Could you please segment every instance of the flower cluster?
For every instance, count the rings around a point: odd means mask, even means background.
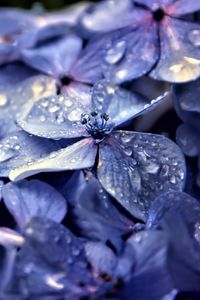
[[[19,9],[0,9],[0,300],[86,300],[173,300],[177,299],[200,300],[200,185],[196,157],[200,157],[200,124],[198,96],[200,87],[200,25],[198,21],[199,2],[195,0],[106,0],[92,4],[83,2],[58,12],[30,11]]]

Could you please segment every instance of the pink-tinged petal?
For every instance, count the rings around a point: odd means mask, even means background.
[[[185,82],[196,79],[200,76],[200,41],[199,37],[200,29],[200,25],[198,24],[187,22],[169,17],[165,17],[163,21],[160,24],[160,29],[161,51],[160,59],[158,63],[154,69],[150,74],[154,79],[163,80],[170,82],[174,82],[178,83]]]
[[[54,43],[46,43],[48,44],[43,46],[32,49],[26,49],[22,51],[22,60],[28,65],[32,67],[37,70],[41,71],[51,76],[58,78],[62,76],[66,76],[68,74],[71,67],[76,60],[81,50],[82,46],[82,39],[75,35],[70,34],[66,37],[61,39],[58,41],[54,41]]]
[[[172,4],[175,0],[135,0],[135,3],[146,6],[147,7],[153,11],[156,11],[157,9],[161,9],[165,10],[166,9],[168,5]]]
[[[179,1],[174,1],[174,3],[173,3],[167,7],[167,10],[166,10],[169,15],[177,16],[186,14],[194,12],[200,10],[200,1],[198,0],[177,0]]]
[[[129,80],[140,77],[149,71],[158,59],[159,53],[159,46],[157,32],[157,25],[153,20],[150,12],[142,10],[138,10],[138,15],[141,17],[139,22],[136,25],[124,28],[104,35],[101,38],[92,40],[85,49],[78,61],[72,69],[71,72],[72,77],[80,81],[94,83],[104,77],[110,79],[116,83],[120,83]]]
[[[110,0],[106,1],[102,1],[99,3],[94,4],[82,15],[81,20],[81,24],[84,29],[92,33],[99,32],[106,32],[117,29],[122,28],[131,24],[133,24],[134,20],[134,16],[133,4],[131,0],[125,0],[121,1],[117,0]]]
[[[15,169],[10,172],[9,176],[11,180],[19,180],[38,173],[45,172],[56,172],[60,171],[82,169],[91,167],[94,165],[97,151],[97,146],[92,138],[86,138],[72,145],[58,151],[53,152],[49,155],[44,158],[37,160],[34,162],[27,164]]]

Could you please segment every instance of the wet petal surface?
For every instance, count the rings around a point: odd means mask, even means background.
[[[150,70],[158,58],[159,50],[157,35],[157,24],[153,22],[151,14],[142,10],[137,11],[141,18],[141,22],[132,27],[129,27],[106,34],[101,38],[96,41],[96,39],[90,42],[83,52],[80,58],[71,71],[72,76],[78,80],[86,82],[94,83],[104,77],[111,79],[115,82],[119,83],[136,78],[143,75]]]
[[[24,132],[20,131],[8,135],[8,136],[0,141],[0,176],[4,177],[8,177],[9,172],[14,169],[26,163],[29,164],[33,161],[47,155],[53,151],[55,151],[60,148],[58,144],[54,142],[48,140],[44,140],[40,138],[31,136]]]
[[[3,191],[3,196],[4,202],[7,208],[14,218],[19,227],[22,228],[31,220],[31,218],[36,216],[40,217],[44,217],[52,220],[58,222],[62,221],[67,211],[67,206],[66,201],[58,191],[48,184],[38,180],[33,180],[27,181],[25,180],[18,183],[9,183],[4,186]]]
[[[94,165],[96,156],[97,148],[92,138],[86,138],[72,145],[58,151],[53,152],[49,155],[43,158],[24,165],[11,171],[9,175],[11,180],[19,180],[38,173],[42,172],[46,172],[70,170],[82,169],[91,167]]]
[[[68,138],[80,137],[86,135],[88,135],[85,128],[81,123],[81,115],[91,111],[91,96],[89,92],[89,87],[79,84],[75,84],[68,87],[63,91],[67,94],[59,95],[54,94],[49,97],[39,99],[39,101],[28,101],[26,105],[22,108],[22,112],[17,119],[18,124],[26,131],[32,134],[43,137],[55,139]]]
[[[10,84],[4,84],[0,85],[0,108],[1,112],[0,119],[0,137],[4,137],[7,134],[14,131],[19,130],[19,128],[15,123],[16,115],[21,111],[21,107],[28,101],[32,103],[40,97],[44,97],[50,95],[56,91],[56,85],[55,81],[51,78],[44,76],[37,76],[25,80],[20,83],[14,84],[16,85]]]
[[[180,191],[184,188],[185,171],[185,167],[183,155],[177,145],[163,136],[134,132],[116,131],[100,145],[100,149],[97,176],[103,187],[127,209],[131,214],[140,219],[145,220],[151,203],[159,194],[172,190]]]
[[[98,111],[98,112],[102,113],[106,112],[109,116],[110,120],[117,126],[129,120],[154,108],[162,102],[166,100],[167,93],[157,98],[150,101],[145,98],[139,94],[131,92],[113,84],[108,80],[102,80],[95,84],[92,91],[92,104],[94,111]]]
[[[77,36],[73,35],[69,35],[69,36],[49,44],[38,47],[34,49],[27,49],[22,52],[22,59],[25,63],[34,68],[47,74],[58,78],[62,76],[67,76],[69,72],[70,68],[75,61],[82,47],[82,40]]]
[[[198,32],[200,32],[200,25],[198,24],[187,22],[166,16],[160,24],[159,30],[161,43],[161,53],[160,58],[158,63],[151,73],[150,75],[154,78],[159,80],[163,80],[171,82],[184,82],[198,78],[200,74],[200,64],[199,37]]]

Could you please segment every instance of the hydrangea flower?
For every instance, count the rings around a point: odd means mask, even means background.
[[[83,139],[60,151],[51,153],[49,156],[11,171],[9,176],[11,180],[18,180],[40,172],[46,172],[81,169],[93,167],[100,182],[107,192],[115,198],[129,211],[136,217],[145,220],[149,206],[156,196],[166,191],[173,190],[182,190],[184,186],[185,172],[185,166],[184,159],[180,150],[173,142],[163,136],[145,133],[132,132],[115,130],[115,128],[131,119],[152,109],[165,99],[165,95],[149,103],[139,96],[117,87],[106,81],[96,83],[92,91],[92,95],[78,85],[78,90],[71,87],[67,96],[60,95],[42,99],[34,103],[27,103],[18,119],[18,124],[29,133],[39,136],[54,139],[83,137]],[[69,97],[77,94],[77,90],[79,96],[75,98]],[[54,110],[53,115],[49,108]],[[62,119],[59,117],[62,112]],[[40,120],[43,115],[43,121]]]
[[[122,1],[112,0],[107,0],[93,5],[82,16],[81,21],[83,28],[93,36],[72,70],[72,75],[76,78],[81,81],[93,83],[105,76],[113,79],[118,83],[137,78],[147,73],[153,78],[170,82],[185,82],[199,77],[200,73],[200,52],[199,48],[200,40],[200,25],[183,19],[184,15],[191,13],[200,9],[200,4],[195,0],[188,1],[184,0],[175,1],[171,0],[126,0]]]

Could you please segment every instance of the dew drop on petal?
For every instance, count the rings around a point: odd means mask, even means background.
[[[189,37],[188,35],[189,40],[193,45],[197,47],[200,46],[200,30],[196,29],[193,30],[189,32]]]
[[[8,101],[8,99],[6,95],[2,94],[0,94],[0,107],[3,106],[7,105]]]
[[[81,118],[81,114],[84,112],[80,109],[78,108],[73,110],[69,113],[68,118],[70,121],[79,121]]]
[[[126,48],[126,42],[124,41],[120,41],[117,43],[112,47],[108,49],[105,57],[105,61],[110,64],[115,64],[119,62],[122,58],[124,55]]]
[[[196,223],[195,226],[194,237],[200,244],[200,223]]]
[[[173,174],[169,179],[170,183],[175,184],[176,182],[176,178]]]

